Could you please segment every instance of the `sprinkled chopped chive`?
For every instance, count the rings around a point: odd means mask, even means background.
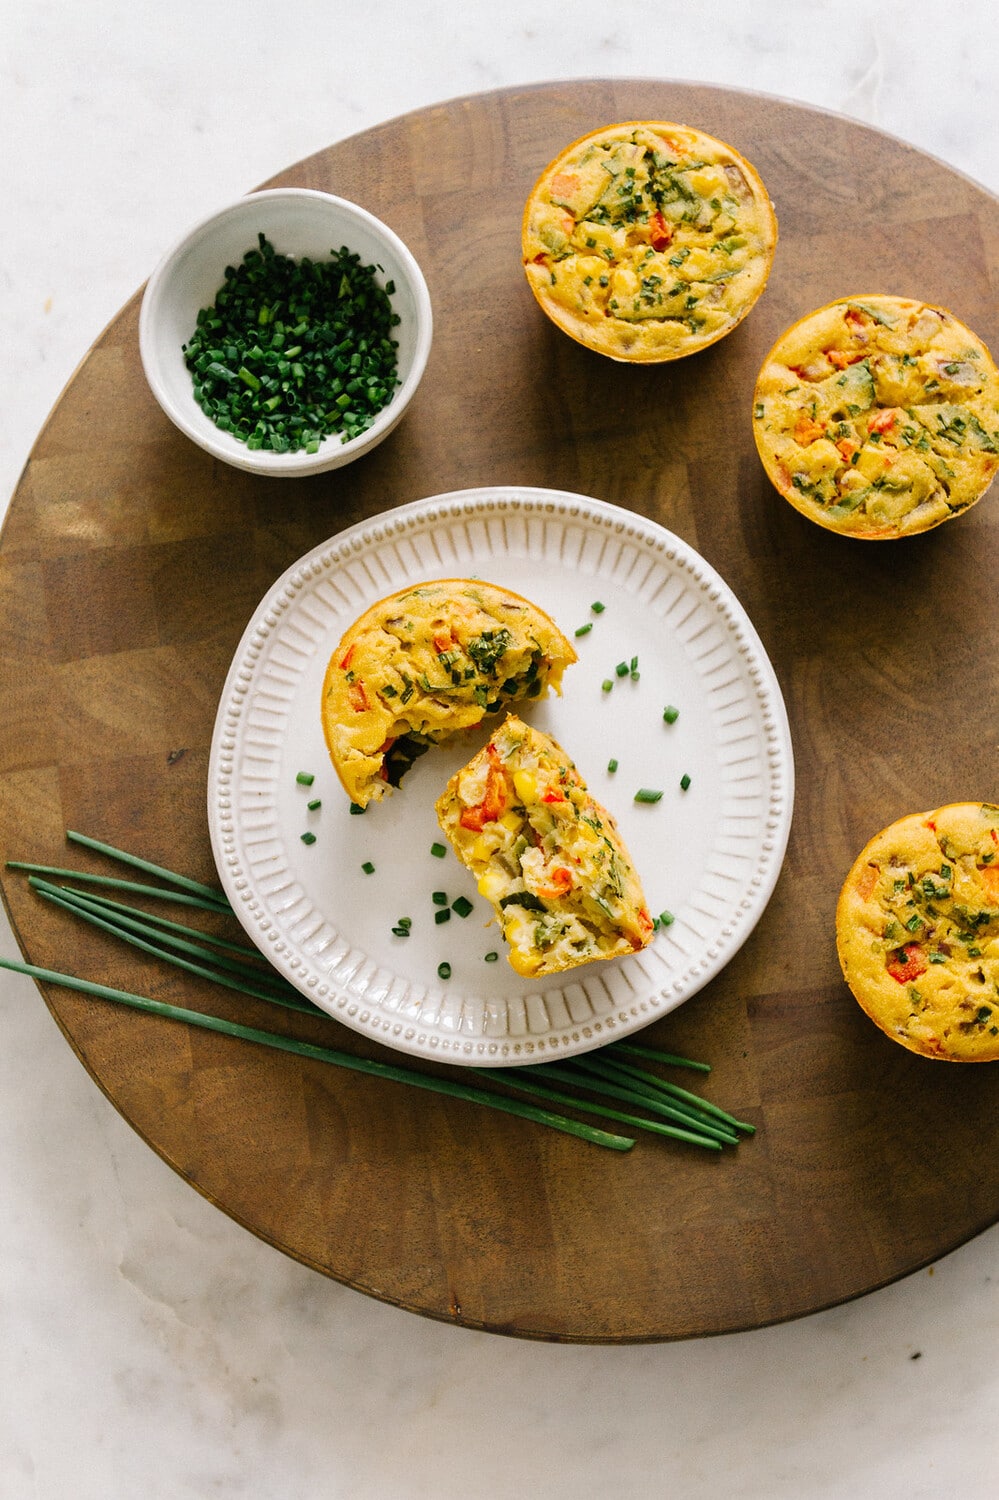
[[[662,799],[663,794],[662,790],[645,788],[641,788],[635,793],[634,800],[637,803],[653,804]]]
[[[684,773],[680,781],[681,790],[685,791],[688,790],[691,784],[691,778],[688,773]]]
[[[658,921],[661,927],[668,927],[674,922],[675,918],[673,914],[666,909],[659,914]]]
[[[679,711],[674,705],[668,705],[663,712],[663,719],[666,723],[671,724],[675,723],[679,716]]]
[[[448,905],[448,897],[446,892],[442,891],[436,891],[432,893],[432,899],[433,903],[439,906],[444,906]]]
[[[905,928],[911,932],[916,931],[919,927],[923,925],[921,917],[917,914],[915,914],[905,922]]]
[[[602,692],[607,693],[613,689],[613,680],[608,678],[602,682]]]
[[[605,605],[599,601],[594,601],[591,605],[592,612],[598,615],[605,611]]]
[[[587,622],[575,630],[575,636],[578,638],[587,634],[593,629],[593,622]]]
[[[442,980],[450,979],[452,971],[450,963],[446,961],[442,961],[438,966],[437,973]]]
[[[365,807],[364,807],[351,801],[349,809],[351,815],[363,815],[366,811]]]
[[[618,768],[618,760],[613,758],[608,763],[607,770],[610,774],[616,772]]]
[[[299,772],[296,776],[296,783],[305,786],[311,786],[315,779],[313,773]]]
[[[618,677],[623,677],[629,675],[629,666],[627,662],[622,661],[615,667],[615,672]]]
[[[307,804],[307,810],[314,811],[320,809],[322,805],[321,800],[317,798],[310,800]]]
[[[375,870],[374,864],[370,861],[363,862],[361,867],[363,872],[367,874],[372,874]]]
[[[451,903],[451,908],[460,918],[465,918],[470,914],[473,909],[473,903],[461,894],[455,901]]]
[[[630,665],[630,674],[633,680],[637,680],[639,674],[638,669],[638,658],[636,654],[631,660]]]
[[[451,916],[451,911],[450,907],[443,907],[434,912],[435,924],[439,925],[449,921]]]
[[[305,845],[310,845],[316,842],[316,835],[310,831],[306,831],[301,836],[301,840]]]
[[[395,926],[391,930],[393,935],[401,937],[408,937],[410,934],[410,930],[409,926],[404,926],[400,924]]]
[[[352,439],[368,428],[398,384],[397,341],[391,337],[400,317],[393,311],[390,292],[376,283],[376,266],[362,266],[360,256],[343,247],[325,260],[295,259],[275,252],[265,235],[257,233],[258,247],[249,249],[237,266],[229,266],[214,305],[199,310],[195,329],[182,350],[192,381],[193,398],[215,424],[253,450],[317,452],[323,438]]]
[[[484,956],[484,961],[490,963],[498,961],[499,954],[495,951],[491,951]]]
[[[438,842],[434,842],[430,848],[430,853],[437,858],[444,858],[447,851],[446,846]]]

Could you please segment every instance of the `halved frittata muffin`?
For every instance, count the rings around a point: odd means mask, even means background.
[[[523,266],[533,293],[549,319],[578,342],[619,361],[656,363],[685,357],[721,339],[746,316],[766,286],[778,238],[774,209],[758,173],[738,151],[704,132],[666,121],[618,123],[592,132],[566,148],[545,168],[528,197],[522,227]]]
[[[937,1059],[971,1063],[999,1059],[999,807],[975,802],[948,805],[936,811],[905,816],[876,835],[860,853],[844,883],[836,911],[837,948],[845,979],[862,1008],[888,1036],[914,1052]]]
[[[563,671],[577,659],[573,646],[543,610],[513,591],[477,580],[445,579],[413,585],[375,603],[349,627],[329,660],[322,692],[322,723],[331,760],[352,803],[364,807],[398,785],[408,766],[431,746],[518,702],[560,692]]]
[[[640,950],[650,942],[654,930],[639,879],[611,815],[593,799],[567,754],[553,739],[510,715],[476,756],[452,778],[436,806],[440,825],[459,858],[477,876],[479,892],[492,903],[510,949],[509,962],[519,974],[536,977],[561,971],[595,960],[612,958]]]
[[[813,312],[785,332],[771,350],[760,371],[754,397],[754,435],[761,460],[774,487],[800,511],[823,527],[864,539],[891,539],[931,529],[965,510],[985,493],[999,465],[999,373],[983,341],[948,311],[911,299],[879,294],[841,299]]]

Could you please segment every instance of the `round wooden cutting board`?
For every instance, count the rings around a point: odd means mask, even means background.
[[[677,532],[716,568],[748,611],[772,660],[787,704],[799,781],[790,844],[775,894],[750,939],[716,979],[642,1038],[714,1064],[702,1090],[759,1130],[720,1159],[647,1136],[621,1156],[498,1114],[44,987],[45,1001],[92,1077],[145,1140],[201,1193],[264,1240],[329,1276],[382,1300],[457,1324],[538,1339],[605,1342],[673,1339],[764,1326],[860,1295],[931,1261],[994,1222],[999,1212],[999,1067],[929,1063],[890,1043],[865,1017],[841,982],[832,918],[841,880],[867,837],[900,815],[957,800],[999,800],[994,691],[998,494],[943,528],[895,545],[865,545],[819,530],[778,497],[763,475],[750,434],[753,382],[764,355],[787,324],[838,295],[887,291],[948,306],[995,347],[999,207],[981,188],[905,145],[838,117],[751,94],[663,82],[588,82],[505,90],[425,109],[334,146],[274,179],[342,194],[386,219],[421,261],[435,306],[435,342],[423,388],[396,433],[355,466],[303,481],[269,481],[218,465],[177,432],[154,404],[139,366],[136,296],[85,358],[38,441],[10,508],[0,550],[0,856],[108,871],[107,862],[66,845],[64,829],[77,829],[204,880],[214,879],[205,809],[208,756],[216,706],[237,641],[260,599],[289,564],[348,525],[421,496],[498,483],[571,490],[629,507]],[[628,369],[586,351],[553,329],[536,307],[518,262],[522,204],[539,171],[565,143],[603,124],[637,117],[683,121],[730,141],[757,167],[776,204],[781,234],[771,282],[754,312],[723,342],[677,365]],[[394,1057],[332,1020],[287,1015],[148,961],[37,899],[18,872],[3,870],[3,895],[29,961],[359,1053]]]

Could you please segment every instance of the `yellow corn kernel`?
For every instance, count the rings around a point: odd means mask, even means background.
[[[727,188],[727,182],[717,168],[710,166],[688,173],[688,181],[693,190],[702,197],[709,199],[713,196],[720,196]]]
[[[509,881],[504,875],[497,871],[488,870],[479,878],[478,885],[479,892],[485,899],[496,902],[505,892]]]
[[[538,800],[537,781],[533,774],[523,769],[517,769],[513,775],[515,789],[520,800],[525,806],[532,804]]]

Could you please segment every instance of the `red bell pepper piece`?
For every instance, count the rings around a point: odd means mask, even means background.
[[[893,950],[888,956],[886,963],[888,973],[900,984],[910,983],[924,973],[928,966],[926,954],[922,945],[916,942],[909,942],[899,949]]]

